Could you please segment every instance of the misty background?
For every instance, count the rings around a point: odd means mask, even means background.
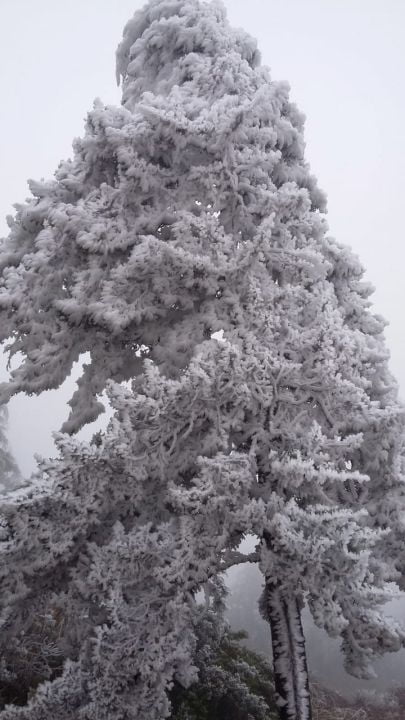
[[[405,100],[402,90],[405,67],[403,40],[405,5],[403,0],[288,0],[224,0],[230,22],[257,37],[264,64],[270,66],[273,79],[290,81],[292,98],[306,115],[307,160],[328,198],[330,234],[340,242],[350,245],[361,259],[375,288],[374,310],[390,321],[385,334],[391,354],[391,369],[398,380],[402,398],[405,394],[405,335],[402,316],[405,302],[403,230],[401,217],[405,182]],[[34,0],[0,0],[0,237],[7,234],[6,215],[13,213],[12,203],[24,201],[28,194],[27,178],[50,178],[62,158],[70,157],[73,137],[83,134],[84,119],[96,96],[106,104],[119,104],[121,93],[115,82],[115,51],[127,20],[144,4],[138,0]],[[76,370],[60,390],[45,392],[40,398],[19,396],[10,401],[9,441],[23,474],[28,477],[35,468],[34,454],[53,455],[52,432],[59,429],[68,412],[66,405],[77,374]],[[404,680],[405,652],[389,655],[376,666],[380,677],[367,683],[350,678],[343,670],[337,641],[331,641],[306,618],[310,668],[327,684],[348,693],[359,687],[382,688]],[[235,625],[246,628],[256,648],[268,653],[270,642],[267,625],[261,623],[256,604],[260,589],[260,575],[255,567],[236,568],[227,576],[231,587],[230,618]],[[388,610],[405,622],[405,601],[396,599]],[[88,438],[106,424],[107,416],[95,426],[83,429],[78,436]],[[0,361],[0,380],[7,377],[5,358]]]

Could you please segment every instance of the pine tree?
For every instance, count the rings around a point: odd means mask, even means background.
[[[0,393],[4,403],[15,391],[38,392],[60,385],[82,353],[90,351],[64,430],[71,433],[101,413],[100,394],[108,385],[117,414],[97,451],[63,441],[64,456],[52,470],[52,488],[7,509],[6,580],[22,589],[4,601],[17,626],[31,595],[37,596],[41,575],[50,594],[64,595],[75,619],[90,602],[106,608],[107,626],[98,617],[84,622],[85,650],[69,645],[63,675],[36,693],[37,710],[7,710],[4,718],[47,718],[64,704],[66,718],[80,707],[84,718],[138,711],[137,717],[163,717],[169,712],[165,694],[175,672],[190,664],[191,650],[174,644],[187,624],[187,598],[227,564],[241,559],[235,549],[246,532],[258,537],[257,557],[266,582],[261,609],[271,624],[276,690],[282,720],[307,720],[311,715],[300,608],[306,598],[316,622],[333,635],[342,635],[348,670],[365,676],[376,654],[401,647],[403,630],[383,618],[378,607],[391,595],[386,581],[400,580],[405,559],[400,542],[404,502],[402,451],[404,416],[387,364],[382,320],[372,313],[362,268],[352,253],[326,236],[325,201],[304,159],[303,117],[288,99],[288,86],[271,80],[251,37],[229,27],[222,6],[191,0],[151,0],[126,26],[116,59],[123,86],[122,108],[104,107],[99,101],[88,117],[85,136],[75,142],[73,160],[61,164],[52,183],[30,183],[33,199],[18,208],[0,252],[2,340],[9,339],[9,355],[21,352],[24,359]],[[93,587],[100,575],[122,594],[123,569],[136,548],[148,548],[131,573],[138,598],[156,592],[156,644],[163,643],[164,669],[159,670],[154,707],[144,684],[129,681],[135,660],[118,653],[138,607]],[[28,527],[35,527],[32,561],[38,575],[26,582]],[[124,685],[122,701],[117,675],[106,681],[104,670],[118,665]],[[89,670],[95,631],[100,674]],[[94,540],[91,516],[95,503],[101,536]],[[172,605],[161,601],[167,571]],[[78,693],[70,710],[63,698],[67,688]],[[174,547],[190,560],[173,566]],[[54,535],[60,522],[66,538],[60,547]],[[166,613],[179,613],[171,633]],[[155,562],[156,588],[148,573]],[[62,574],[69,566],[73,584]],[[119,385],[132,378],[131,390]],[[103,482],[102,491],[89,489]]]

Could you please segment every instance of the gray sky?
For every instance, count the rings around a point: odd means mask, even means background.
[[[290,81],[293,99],[306,114],[307,157],[329,199],[329,221],[332,236],[351,246],[360,256],[376,289],[375,308],[390,321],[387,338],[392,355],[392,367],[405,397],[405,332],[402,317],[405,301],[403,231],[401,217],[404,202],[405,172],[405,101],[402,89],[405,75],[405,53],[403,47],[405,0],[225,0],[231,23],[242,26],[258,39],[264,62],[271,67],[273,79]],[[0,114],[0,236],[6,232],[5,216],[12,211],[12,203],[22,201],[27,195],[26,178],[50,177],[61,159],[70,156],[72,138],[82,133],[85,115],[96,96],[106,103],[119,103],[120,92],[115,83],[115,51],[125,23],[143,3],[136,0],[0,0],[0,94],[2,110]],[[64,403],[72,393],[70,387],[35,398],[15,398],[10,404],[10,439],[23,472],[27,474],[33,466],[32,453],[51,453],[51,431],[59,428],[66,414]]]

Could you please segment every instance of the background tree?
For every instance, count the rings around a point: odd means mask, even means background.
[[[23,362],[1,389],[3,402],[18,391],[37,392],[60,385],[82,352],[91,351],[64,429],[72,433],[102,410],[98,397],[110,379],[119,382],[140,375],[131,391],[153,405],[157,386],[166,397],[181,379],[209,375],[211,389],[202,402],[187,393],[165,447],[159,422],[146,422],[149,454],[157,450],[165,480],[161,492],[172,501],[146,507],[159,522],[189,507],[187,497],[204,506],[201,484],[210,486],[217,518],[223,513],[235,482],[236,517],[211,544],[203,532],[199,563],[207,569],[193,587],[231,560],[236,541],[249,531],[258,537],[258,558],[266,581],[262,607],[272,629],[276,691],[282,718],[304,720],[310,716],[305,653],[300,614],[305,597],[318,624],[343,637],[348,670],[366,675],[372,655],[401,646],[402,630],[383,619],[377,608],[390,594],[385,582],[397,579],[404,559],[398,554],[403,498],[401,465],[403,416],[387,366],[382,321],[370,312],[367,288],[357,258],[326,237],[325,202],[304,159],[303,118],[288,98],[288,86],[271,81],[251,37],[229,28],[222,6],[190,0],[154,0],[128,22],[118,53],[118,71],[123,80],[123,108],[104,108],[100,102],[89,115],[85,137],[75,143],[74,159],[60,166],[52,183],[31,183],[32,201],[19,208],[1,252],[2,281],[0,292],[2,339],[9,339],[8,353],[22,352]],[[112,544],[97,550],[103,569],[120,540],[115,535]],[[235,460],[243,464],[223,494],[221,483]],[[130,432],[142,434],[144,419],[135,413],[139,425],[124,425]],[[48,540],[47,568],[52,568],[53,541]],[[124,495],[114,498],[117,508],[125,511]],[[137,506],[136,491],[125,501]],[[124,402],[132,407],[131,392]]]
[[[15,460],[10,450],[6,434],[7,428],[8,414],[6,406],[0,406],[0,493],[3,493],[13,489],[19,484],[21,484],[21,476]]]

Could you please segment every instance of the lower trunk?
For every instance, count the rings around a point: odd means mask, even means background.
[[[275,688],[280,720],[311,720],[312,716],[309,689],[308,675],[304,636],[302,626],[300,605],[297,599],[285,597],[278,587],[276,583],[266,581],[265,594],[266,613],[270,624],[272,640]]]

